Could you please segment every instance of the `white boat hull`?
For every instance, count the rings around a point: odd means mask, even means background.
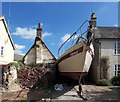
[[[58,64],[59,72],[64,75],[73,76],[85,76],[88,72],[94,55],[94,49],[92,44],[91,42],[90,46],[88,46],[85,44],[84,43],[82,40],[81,42],[73,46],[67,50],[66,51],[63,55],[59,57],[58,62]]]

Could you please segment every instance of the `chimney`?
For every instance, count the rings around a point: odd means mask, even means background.
[[[40,37],[42,40],[42,32],[41,23],[38,24],[37,33],[37,37]]]
[[[91,16],[91,20],[89,21],[90,27],[90,28],[94,27],[95,29],[96,25],[96,22],[97,18],[95,17],[95,13],[93,12]]]

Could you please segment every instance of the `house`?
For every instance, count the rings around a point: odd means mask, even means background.
[[[11,36],[6,22],[5,17],[1,15],[0,18],[0,66],[7,65],[9,63],[14,61],[14,53],[15,47]]]
[[[95,55],[93,61],[93,62],[90,69],[89,76],[91,77],[92,81],[95,81],[99,79],[104,78],[104,76],[105,66],[103,66],[101,58],[102,60],[103,56],[104,58],[108,58],[109,61],[107,63],[109,67],[106,73],[108,81],[109,79],[110,81],[113,77],[114,76],[120,75],[120,47],[120,27],[99,27],[98,25],[94,31],[94,36],[95,40],[94,41]]]
[[[14,53],[15,47],[11,36],[9,30],[4,16],[2,15],[0,15],[0,84],[2,84],[3,74],[3,70],[7,65],[9,63],[14,61]]]
[[[56,59],[55,57],[47,47],[43,40],[42,39],[42,30],[40,22],[39,25],[37,29],[37,33],[34,44],[32,46],[23,58],[23,62],[26,64],[35,63],[37,64],[42,63],[47,63],[45,64],[53,63],[57,60]]]

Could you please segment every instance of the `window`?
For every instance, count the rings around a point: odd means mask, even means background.
[[[4,49],[1,45],[1,54],[3,57],[3,49]]]
[[[116,64],[114,67],[114,74],[115,76],[120,75],[120,64]]]
[[[115,44],[114,42],[114,54],[116,55],[120,55],[120,42],[116,42]]]

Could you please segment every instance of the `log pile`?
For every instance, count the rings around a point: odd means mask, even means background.
[[[24,88],[37,88],[44,87],[45,88],[50,87],[51,83],[54,83],[55,79],[55,75],[54,71],[50,68],[46,68],[38,67],[37,68],[31,67],[26,66],[26,67],[20,70],[20,73],[19,71],[17,78],[18,76],[18,81],[21,87]]]

